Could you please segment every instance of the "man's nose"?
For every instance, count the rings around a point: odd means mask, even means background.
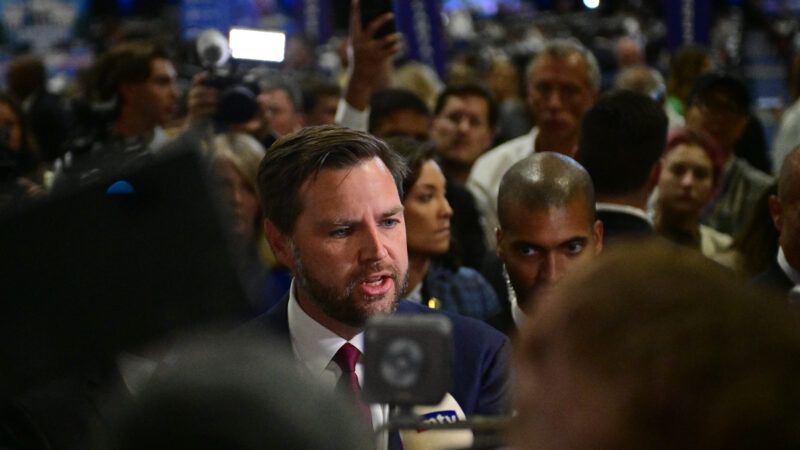
[[[564,273],[564,268],[561,259],[553,251],[544,258],[544,265],[540,271],[540,280],[550,283],[555,283],[563,277]]]
[[[546,105],[550,108],[559,108],[563,105],[563,100],[562,95],[559,89],[553,89],[548,93],[546,100]]]
[[[695,179],[694,174],[690,171],[688,171],[682,176],[681,181],[681,185],[686,187],[691,186],[694,184]]]
[[[457,127],[460,132],[465,133],[469,131],[470,127],[470,121],[468,117],[464,116],[460,118],[459,118],[457,122]]]
[[[384,240],[384,236],[376,224],[368,224],[362,234],[359,257],[361,263],[369,263],[379,261],[387,257],[388,253]]]

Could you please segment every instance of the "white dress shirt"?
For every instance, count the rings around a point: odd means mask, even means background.
[[[596,205],[596,211],[602,211],[623,213],[639,217],[640,218],[648,223],[652,226],[653,225],[653,221],[649,214],[645,210],[632,206],[613,203],[597,202]]]
[[[288,326],[294,355],[301,364],[301,369],[324,386],[333,390],[342,374],[342,370],[332,359],[342,345],[348,342],[359,350],[363,356],[364,348],[364,333],[361,332],[348,341],[337,335],[314,320],[300,307],[295,295],[295,284],[294,279],[291,285],[288,306]],[[370,408],[373,426],[377,428],[388,420],[388,405],[378,404],[371,404]],[[357,362],[355,370],[360,384],[363,388],[364,368],[362,358]],[[378,449],[385,449],[389,445],[386,438],[378,440]]]
[[[487,243],[490,249],[494,249],[496,245],[495,229],[500,225],[497,216],[497,198],[501,179],[507,170],[518,161],[534,153],[534,144],[539,131],[535,126],[529,133],[506,142],[486,152],[475,161],[466,184],[474,197],[476,206],[481,215],[482,225]]]
[[[363,112],[350,105],[342,96],[337,105],[337,109],[335,117],[335,123],[345,127],[360,131],[367,131],[370,112],[370,108],[368,106]]]
[[[777,261],[779,265],[783,271],[792,282],[796,286],[800,286],[800,271],[792,267],[789,263],[782,248],[779,246]]]

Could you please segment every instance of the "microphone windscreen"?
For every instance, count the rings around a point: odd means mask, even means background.
[[[220,67],[226,63],[230,56],[230,49],[226,38],[221,32],[215,29],[206,29],[199,34],[196,41],[196,51],[201,61],[204,66],[211,66]]]
[[[474,439],[472,431],[468,429],[446,430],[420,430],[409,429],[399,431],[405,450],[438,450],[462,448],[467,448],[472,446]],[[424,422],[433,423],[452,423],[466,419],[464,412],[458,403],[451,394],[446,393],[443,399],[437,406],[418,406],[413,408],[414,414]]]

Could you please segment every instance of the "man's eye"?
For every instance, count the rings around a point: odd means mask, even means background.
[[[673,165],[670,169],[673,174],[674,175],[679,177],[684,175],[686,171],[686,167],[682,165]]]
[[[572,97],[577,96],[580,91],[579,87],[573,86],[565,86],[562,91],[562,95],[569,97]]]
[[[569,253],[574,255],[580,253],[584,250],[585,246],[585,242],[572,242],[568,243],[566,248],[568,252]]]
[[[335,238],[339,238],[348,236],[350,233],[350,228],[346,227],[341,227],[343,228],[339,228],[335,229],[329,233],[330,236]]]
[[[527,257],[528,256],[534,256],[537,252],[535,248],[530,246],[523,246],[518,248],[518,250],[520,254]]]
[[[399,220],[395,218],[390,218],[382,220],[381,225],[385,228],[393,228],[400,223],[400,220]]]

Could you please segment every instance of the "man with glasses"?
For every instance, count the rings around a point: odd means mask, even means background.
[[[708,208],[703,221],[707,225],[724,233],[733,234],[744,225],[759,197],[773,181],[771,177],[755,168],[743,159],[734,155],[734,147],[741,138],[747,125],[751,99],[748,90],[742,81],[730,75],[721,73],[711,73],[699,77],[692,88],[685,117],[688,127],[711,135],[723,150],[726,160],[718,194],[716,198]]]

